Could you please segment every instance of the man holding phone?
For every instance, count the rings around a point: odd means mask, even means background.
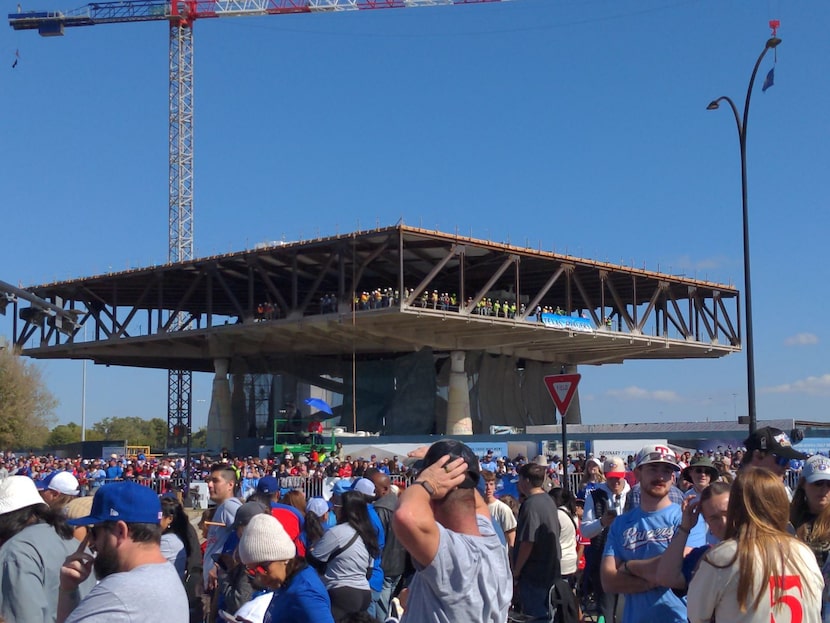
[[[75,552],[68,557],[61,568],[57,615],[57,623],[102,623],[133,620],[152,621],[189,621],[189,615],[187,595],[175,569],[161,553],[161,504],[155,491],[131,481],[120,481],[102,486],[95,496],[88,516],[67,520],[71,526],[88,526],[88,535]],[[81,601],[78,588],[93,571],[100,581]],[[87,544],[95,555],[87,552]]]
[[[606,480],[586,495],[583,519],[580,529],[583,537],[591,539],[591,545],[585,550],[586,568],[583,576],[586,592],[594,595],[600,615],[604,616],[606,623],[614,623],[621,617],[623,600],[617,594],[605,592],[600,581],[600,570],[602,554],[609,530],[616,517],[624,512],[628,507],[630,488],[625,478],[626,474],[625,463],[621,457],[613,456],[606,459],[603,464],[603,473]]]

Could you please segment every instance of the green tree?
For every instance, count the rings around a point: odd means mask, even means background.
[[[191,440],[191,447],[196,448],[207,448],[207,427],[202,427],[197,431],[192,433]]]
[[[71,423],[58,425],[52,429],[47,440],[47,446],[57,446],[70,443],[81,442],[81,427],[73,422],[69,422]],[[105,439],[99,432],[90,429],[86,431],[85,439],[88,441],[96,441]]]
[[[0,448],[30,449],[42,447],[49,433],[49,426],[55,422],[54,410],[59,403],[44,385],[39,368],[8,349],[0,349]]]
[[[51,431],[47,440],[47,445],[54,446],[77,442],[81,441],[81,427],[74,423],[62,424],[55,427]]]
[[[155,450],[159,450],[167,447],[167,434],[168,430],[167,421],[159,418],[154,418],[148,421],[148,434],[151,441],[146,445],[150,445]]]
[[[155,449],[161,449],[165,447],[167,430],[167,422],[159,418],[147,420],[134,416],[129,417],[115,417],[105,418],[93,425],[92,430],[102,435],[104,440],[117,441],[125,441],[132,445],[145,445]]]

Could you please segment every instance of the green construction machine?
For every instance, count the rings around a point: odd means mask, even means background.
[[[273,454],[282,454],[287,450],[296,455],[310,453],[312,446],[328,454],[334,452],[336,445],[336,438],[333,428],[328,438],[323,435],[321,427],[317,432],[312,432],[299,425],[303,420],[275,419],[273,435]]]

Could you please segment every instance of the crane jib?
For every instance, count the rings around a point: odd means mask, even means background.
[[[10,26],[16,30],[38,30],[42,36],[61,36],[65,27],[90,26],[100,24],[151,21],[190,22],[195,19],[205,18],[341,11],[366,10],[394,8],[412,8],[426,6],[477,4],[506,1],[502,0],[135,0],[129,1],[91,3],[71,11],[21,11],[7,15]]]

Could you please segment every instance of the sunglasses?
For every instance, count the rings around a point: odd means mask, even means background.
[[[776,465],[780,467],[786,467],[789,465],[790,459],[787,458],[779,455],[773,454],[773,456],[775,460]]]
[[[246,572],[249,577],[255,577],[258,575],[267,575],[269,566],[276,562],[285,565],[287,565],[289,561],[287,559],[282,561],[274,561],[268,562],[246,567]]]
[[[265,567],[261,564],[246,567],[246,572],[249,577],[255,577],[258,575],[267,575],[268,572],[267,567],[271,564],[267,562]]]
[[[710,470],[706,468],[702,468],[698,467],[691,470],[691,471],[696,474],[701,474],[710,475]]]
[[[810,484],[815,487],[821,487],[830,488],[830,480],[820,480],[809,484]]]

